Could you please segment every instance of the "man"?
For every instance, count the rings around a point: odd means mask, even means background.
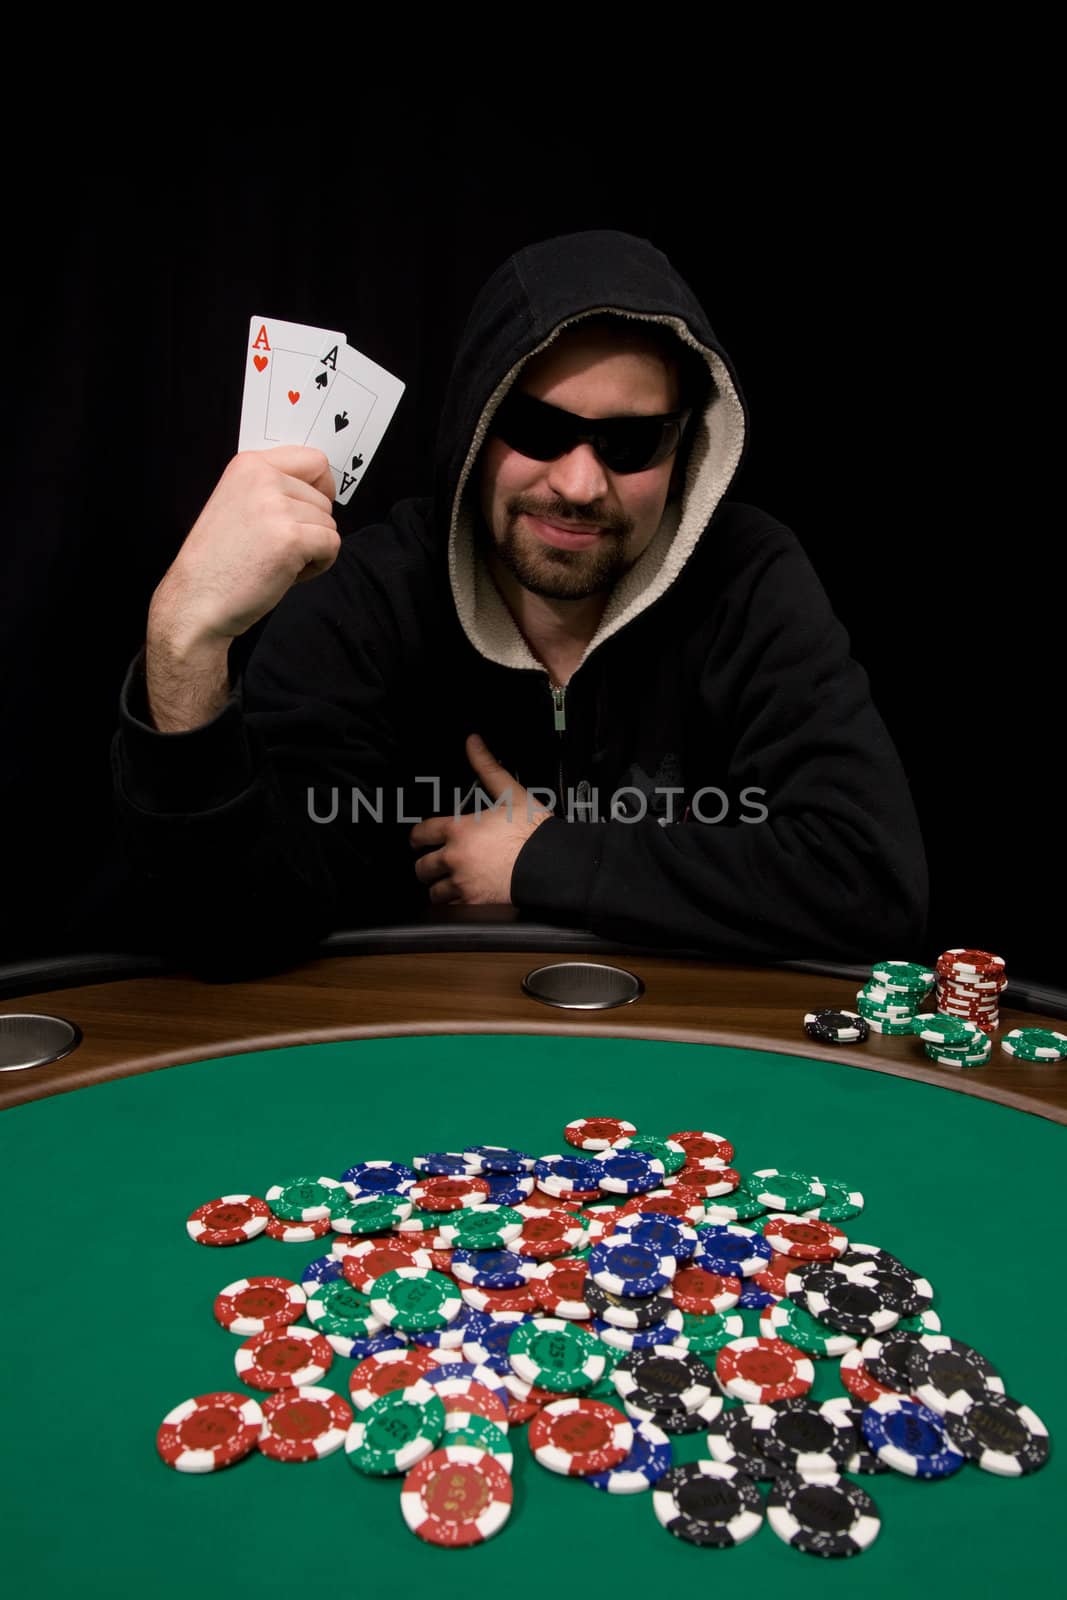
[[[481,289],[461,337],[441,414],[433,496],[398,502],[386,522],[337,538],[326,458],[296,446],[234,458],[151,600],[146,642],[124,681],[112,757],[119,832],[159,945],[202,967],[305,950],[334,928],[401,919],[430,905],[511,903],[532,919],[586,927],[603,936],[761,961],[815,955],[860,959],[915,949],[925,927],[927,884],[921,837],[901,764],[819,582],[793,533],[760,509],[725,497],[745,451],[747,411],[732,365],[689,287],[651,243],[620,232],[596,231],[541,241],[514,254]],[[241,680],[229,683],[228,645],[270,612]]]

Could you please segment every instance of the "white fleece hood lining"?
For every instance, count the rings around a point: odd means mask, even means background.
[[[734,476],[744,445],[744,411],[725,364],[714,351],[696,341],[683,321],[673,317],[622,312],[612,307],[597,307],[560,323],[538,347],[527,354],[507,373],[484,407],[462,468],[453,504],[448,547],[450,584],[459,620],[473,646],[485,657],[505,667],[546,671],[545,666],[530,650],[474,542],[475,519],[481,515],[470,480],[473,467],[496,410],[528,361],[545,349],[566,329],[586,317],[606,313],[669,325],[683,341],[696,350],[707,363],[719,391],[691,428],[685,483],[680,499],[669,501],[658,530],[637,562],[618,582],[609,597],[597,631],[582,654],[581,662],[599,645],[650,605],[675,581]]]

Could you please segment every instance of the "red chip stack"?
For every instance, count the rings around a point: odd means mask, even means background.
[[[948,949],[939,956],[936,965],[936,1009],[940,1013],[973,1021],[990,1037],[999,1026],[999,997],[1007,982],[1004,958],[989,952],[972,949]]]

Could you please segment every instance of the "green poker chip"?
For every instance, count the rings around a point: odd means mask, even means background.
[[[819,1357],[831,1357],[844,1355],[859,1343],[856,1338],[819,1321],[789,1298],[785,1297],[763,1311],[761,1318],[761,1331],[765,1323],[772,1331],[765,1335],[782,1340],[807,1354]]]
[[[341,1181],[328,1178],[296,1177],[270,1187],[264,1197],[274,1215],[286,1221],[305,1221],[318,1220],[331,1215],[333,1211],[351,1197]]]
[[[1036,1028],[1013,1028],[1001,1039],[1001,1047],[1004,1052],[1019,1059],[1034,1062],[1061,1060],[1067,1058],[1067,1035],[1061,1031]]]
[[[887,988],[891,992],[928,993],[933,989],[936,979],[935,972],[919,964],[900,960],[890,960],[877,963],[871,968],[871,979],[874,984]]]
[[[513,1464],[513,1453],[509,1447],[507,1435],[493,1422],[481,1415],[474,1413],[446,1412],[443,1445],[448,1447],[466,1445],[489,1452],[510,1475]]]
[[[442,1239],[452,1248],[476,1251],[486,1251],[506,1249],[511,1240],[517,1237],[523,1226],[524,1218],[518,1211],[503,1205],[495,1206],[487,1205],[482,1207],[468,1208],[455,1215],[455,1221],[438,1216],[439,1230]]]
[[[724,1223],[749,1221],[766,1214],[768,1209],[765,1203],[759,1199],[743,1184],[727,1195],[705,1201],[704,1222],[696,1224],[698,1229],[704,1225],[720,1225]]]
[[[583,1392],[583,1398],[605,1399],[617,1404],[618,1396],[611,1375],[619,1364],[629,1352],[624,1349],[608,1345],[600,1341],[600,1351],[605,1357],[605,1366],[603,1374],[591,1388]]]
[[[796,1214],[820,1204],[824,1196],[824,1188],[821,1182],[810,1174],[772,1169],[761,1169],[743,1181],[757,1200],[770,1209],[781,1210]]]
[[[524,1381],[556,1393],[569,1394],[587,1389],[604,1375],[606,1362],[603,1344],[597,1337],[576,1325],[559,1318],[535,1318],[516,1327],[508,1342],[508,1360],[513,1370]]]
[[[426,1211],[413,1206],[408,1215],[396,1224],[396,1232],[402,1236],[406,1233],[416,1233],[422,1231],[437,1231],[440,1227],[442,1220],[442,1213]]]
[[[308,1319],[322,1335],[334,1334],[353,1339],[368,1337],[381,1328],[381,1320],[373,1313],[369,1295],[360,1291],[345,1279],[341,1278],[316,1285],[314,1295],[308,1297],[307,1310]]]
[[[913,1027],[914,1034],[925,1042],[942,1046],[974,1048],[983,1036],[977,1024],[969,1020],[936,1013],[928,1013],[916,1018]]]
[[[375,1280],[370,1300],[372,1312],[392,1327],[407,1331],[426,1331],[446,1327],[460,1315],[463,1305],[458,1286],[451,1280],[434,1270],[404,1267],[388,1272]]]
[[[444,1435],[446,1414],[444,1404],[426,1384],[416,1383],[410,1387],[384,1396],[363,1410],[350,1427],[346,1436],[345,1449],[350,1465],[369,1476],[403,1475],[433,1450]]]
[[[365,1197],[347,1198],[331,1209],[331,1224],[334,1231],[355,1235],[366,1235],[389,1232],[393,1230],[397,1223],[406,1219],[412,1210],[412,1204],[397,1194]]]
[[[920,1334],[930,1332],[936,1333],[941,1331],[942,1325],[939,1315],[934,1310],[927,1310],[920,1313],[901,1319],[898,1323],[894,1331],[905,1331]]]
[[[803,1213],[805,1220],[818,1220],[830,1222],[837,1222],[850,1219],[860,1214],[864,1208],[864,1198],[860,1191],[851,1191],[846,1184],[838,1180],[820,1179],[826,1191],[826,1197],[815,1207]]]
[[[714,1314],[682,1313],[682,1327],[671,1347],[681,1352],[686,1351],[703,1358],[712,1355],[732,1340],[745,1336],[745,1324],[743,1316],[737,1312],[725,1312]]]

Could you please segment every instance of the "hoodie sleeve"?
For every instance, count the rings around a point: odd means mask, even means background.
[[[150,721],[142,648],[128,670],[120,694],[118,727],[110,749],[117,836],[148,926],[141,931],[162,952],[215,977],[304,954],[335,927],[373,921],[386,903],[395,919],[407,880],[417,889],[405,829],[371,821],[362,809],[352,822],[352,791],[371,797],[396,785],[397,716],[390,687],[398,679],[396,633],[376,591],[349,552],[314,582],[290,591],[276,608],[223,709],[209,723],[184,733],[162,733]],[[385,537],[396,543],[396,528],[386,528]]]
[[[740,814],[757,816],[756,805],[766,806],[766,820],[740,821],[734,807],[726,824],[687,819],[665,827],[655,818],[593,822],[550,819],[532,834],[515,860],[511,899],[524,911],[586,927],[599,936],[641,943],[700,947],[717,954],[758,961],[811,957],[862,960],[917,950],[925,935],[928,888],[926,862],[917,816],[898,754],[870,696],[867,674],[850,656],[850,642],[800,544],[792,535],[770,540],[736,582],[711,637],[697,682],[694,739],[729,750],[721,786],[730,795],[760,789]],[[704,815],[715,815],[713,795],[699,803]]]

